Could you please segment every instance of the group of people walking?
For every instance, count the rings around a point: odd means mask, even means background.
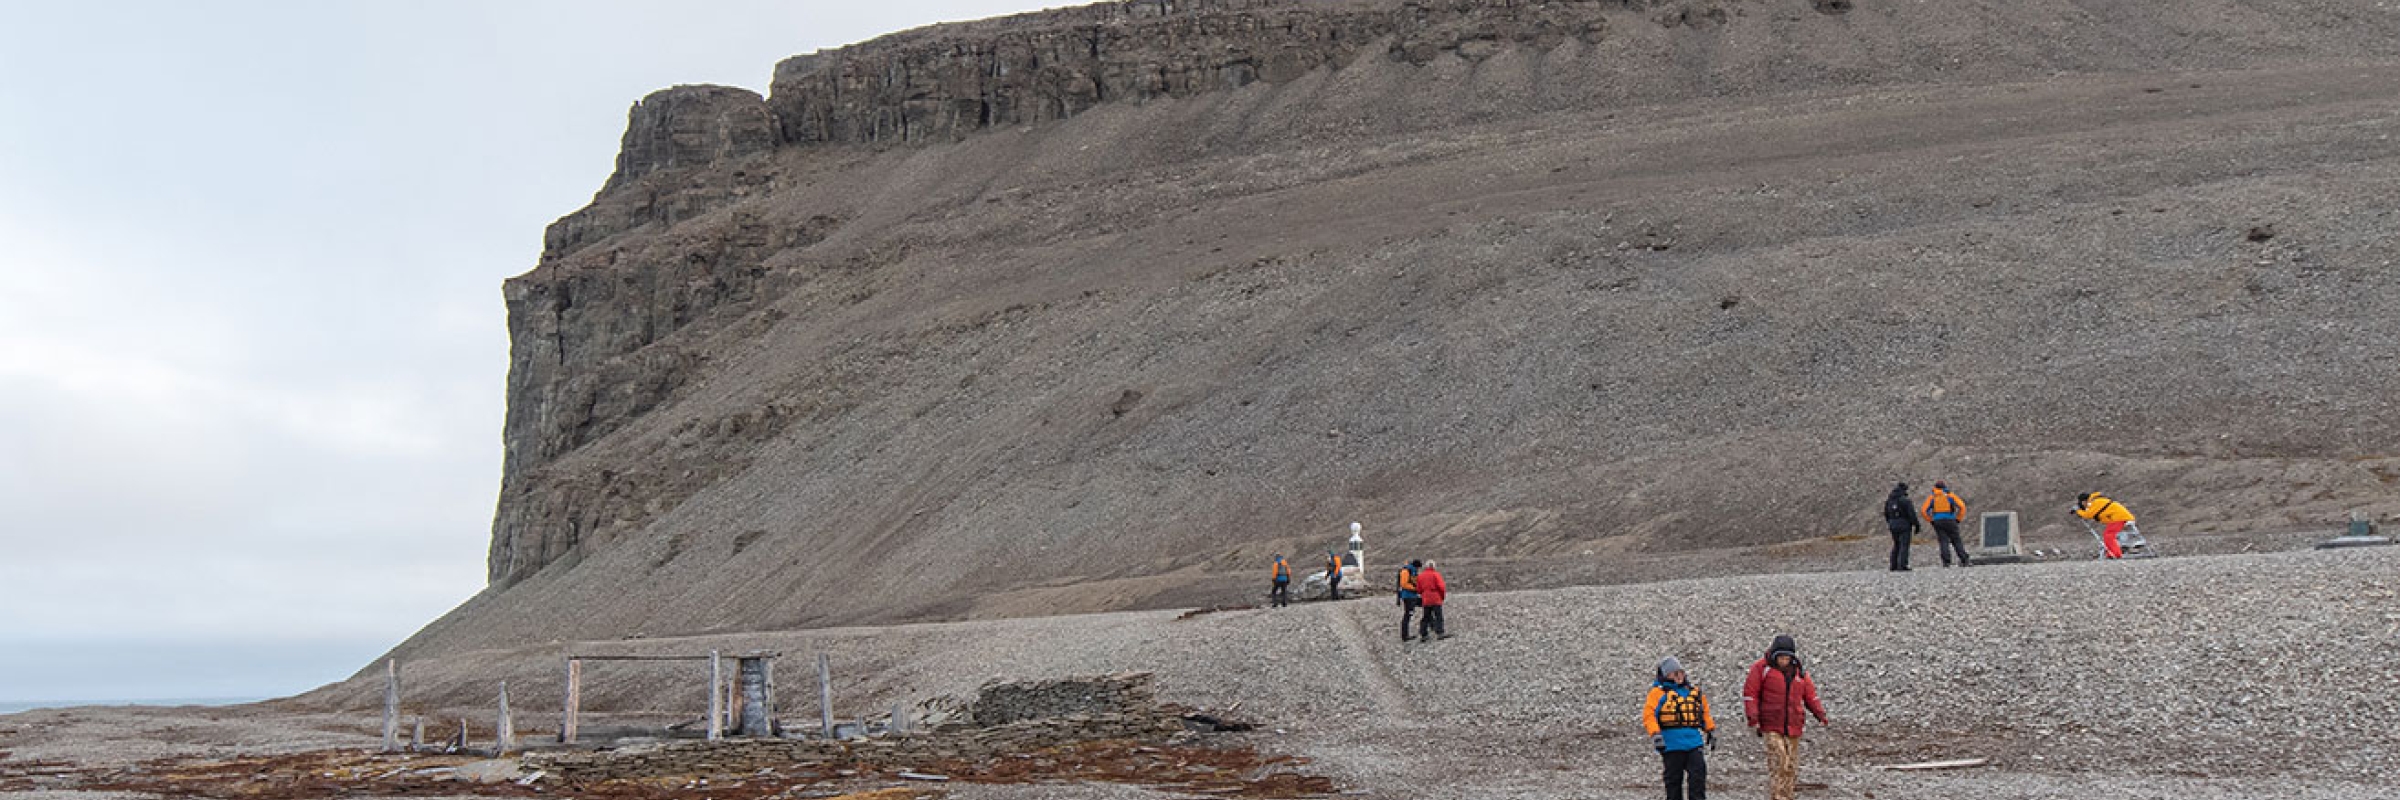
[[[1400,631],[1402,641],[1425,641],[1448,638],[1444,611],[1447,595],[1446,581],[1433,561],[1427,560],[1412,560],[1397,569],[1394,586],[1396,601],[1402,612]],[[1273,555],[1270,606],[1281,608],[1289,605],[1292,570],[1289,560],[1281,553]],[[1340,585],[1343,572],[1343,561],[1338,551],[1329,551],[1324,569],[1328,584],[1328,600],[1341,600]],[[1416,625],[1415,631],[1410,630],[1413,621]]]
[[[1810,715],[1823,725],[1831,724],[1813,681],[1799,656],[1795,637],[1778,634],[1764,655],[1750,666],[1743,682],[1742,709],[1747,728],[1762,742],[1766,756],[1770,800],[1796,800],[1799,744]],[[1641,709],[1641,722],[1662,762],[1662,777],[1667,800],[1706,800],[1707,753],[1716,749],[1717,727],[1710,701],[1677,658],[1669,655],[1660,662]],[[1905,481],[1894,486],[1882,509],[1893,540],[1889,569],[1908,572],[1912,538],[1928,525],[1935,531],[1943,567],[1973,565],[1959,528],[1967,505],[1944,481],[1936,481],[1922,501],[1913,498]],[[1447,639],[1443,612],[1448,585],[1432,560],[1413,560],[1396,570],[1394,590],[1401,611],[1400,634],[1403,642]],[[2133,513],[2119,502],[2096,493],[2078,494],[2073,513],[2104,526],[2093,533],[2100,537],[2106,559],[2123,558],[2126,547],[2145,547]],[[1273,556],[1272,606],[1288,606],[1292,568],[1283,554]],[[1331,599],[1338,600],[1343,561],[1338,551],[1329,551],[1325,568]]]
[[[1772,800],[1795,800],[1797,793],[1798,749],[1808,716],[1813,715],[1820,724],[1831,725],[1815,686],[1798,656],[1796,639],[1789,635],[1776,635],[1766,654],[1749,668],[1742,689],[1743,713],[1748,727],[1764,744],[1769,776],[1769,793]],[[1715,749],[1717,727],[1708,697],[1691,679],[1680,661],[1671,655],[1660,662],[1642,708],[1642,722],[1651,744],[1661,757],[1665,796],[1670,800],[1706,800],[1707,752]]]

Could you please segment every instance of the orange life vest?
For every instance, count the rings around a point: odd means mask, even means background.
[[[1273,577],[1280,579],[1288,579],[1290,574],[1289,566],[1287,561],[1283,559],[1278,559],[1274,562],[1273,569]]]
[[[1695,688],[1689,696],[1662,690],[1658,705],[1653,709],[1657,726],[1661,728],[1706,728],[1705,700],[1699,689]]]

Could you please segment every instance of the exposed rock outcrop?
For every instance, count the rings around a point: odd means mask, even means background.
[[[611,191],[645,175],[665,169],[704,166],[769,151],[778,143],[775,119],[762,96],[740,88],[701,85],[676,87],[652,94],[632,107],[615,170],[602,192]]]
[[[1317,69],[1341,67],[1363,56],[1424,64],[1445,53],[1480,61],[1510,44],[1549,49],[1569,39],[1597,40],[1609,25],[1603,11],[1653,4],[1634,0],[1414,0],[1404,3],[1296,3],[1285,0],[1132,0],[904,33],[849,48],[788,59],[777,66],[771,95],[785,140],[796,143],[948,140],[985,128],[1060,120],[1110,102],[1132,102],[1237,89],[1255,82],[1287,83]]]
[[[679,86],[634,107],[617,171],[590,205],[551,226],[540,266],[506,285],[512,343],[505,472],[490,554],[491,593],[413,647],[488,646],[511,630],[577,636],[1071,611],[1228,599],[1264,552],[1325,546],[1316,535],[1363,516],[1383,547],[1531,563],[1493,573],[1527,581],[1579,559],[1685,548],[1764,547],[1871,524],[1854,489],[1929,472],[1976,476],[1978,508],[2049,508],[2063,484],[2133,486],[2190,525],[2288,525],[2388,496],[2395,442],[2345,420],[2393,412],[2380,316],[2395,299],[2375,201],[2390,189],[2388,50],[2400,21],[2345,0],[2209,0],[2205,15],[2127,1],[1949,6],[1780,0],[1600,0],[1512,2],[1123,2],[917,31],[785,62],[771,94]],[[2141,391],[2090,391],[2074,378],[2098,368]],[[626,601],[627,586],[674,586],[673,595]]]

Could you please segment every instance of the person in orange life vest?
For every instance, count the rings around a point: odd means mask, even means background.
[[[1342,557],[1335,551],[1329,550],[1326,571],[1329,589],[1329,600],[1341,600],[1339,588],[1342,577]]]
[[[1276,607],[1288,606],[1288,591],[1291,575],[1289,563],[1281,553],[1274,554],[1272,569],[1272,585],[1270,593],[1271,606]]]
[[[1412,619],[1421,604],[1421,597],[1418,590],[1417,572],[1421,567],[1421,562],[1412,561],[1398,569],[1396,580],[1396,601],[1404,611],[1400,624],[1401,641],[1406,642],[1412,640],[1410,629]]]
[[[1796,640],[1790,635],[1777,635],[1766,656],[1753,664],[1746,677],[1743,690],[1744,712],[1749,727],[1765,741],[1768,755],[1770,797],[1774,800],[1796,800],[1798,747],[1808,714],[1814,714],[1820,723],[1831,726],[1813,683],[1796,653]]]
[[[1920,507],[1925,519],[1935,528],[1943,567],[1951,566],[1951,553],[1955,548],[1960,567],[1972,566],[1960,535],[1960,521],[1965,513],[1964,503],[1957,495],[1948,491],[1946,483],[1937,481]]]
[[[2106,559],[2120,559],[2123,555],[2123,544],[2141,545],[2146,544],[2139,531],[2134,514],[2122,504],[2095,492],[2078,495],[2075,513],[2080,517],[2105,524],[2101,537]],[[2119,535],[2124,534],[2125,542],[2120,543]]]
[[[1688,681],[1688,676],[1676,658],[1667,656],[1658,666],[1656,678],[1644,701],[1642,720],[1653,746],[1661,755],[1667,800],[1684,800],[1687,783],[1690,800],[1706,800],[1706,763],[1703,745],[1713,749],[1715,743],[1713,714],[1707,696]]]
[[[1429,560],[1424,562],[1421,570],[1416,577],[1416,584],[1423,612],[1418,633],[1419,641],[1430,641],[1435,637],[1448,639],[1444,623],[1443,606],[1446,596],[1446,584],[1433,562]]]

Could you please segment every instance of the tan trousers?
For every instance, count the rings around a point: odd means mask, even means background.
[[[1770,800],[1796,800],[1797,790],[1797,755],[1800,739],[1773,732],[1767,732],[1762,735],[1766,746],[1769,777]]]

